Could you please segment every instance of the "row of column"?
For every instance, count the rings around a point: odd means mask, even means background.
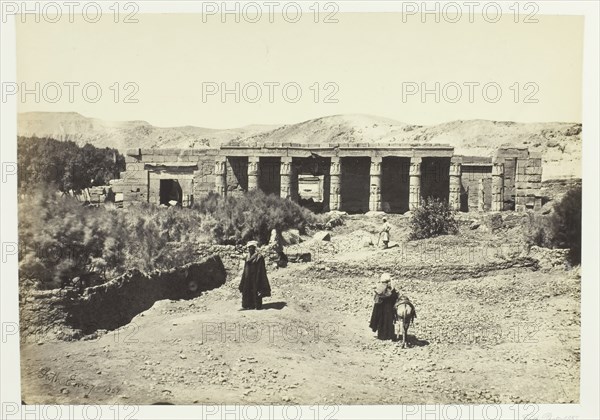
[[[371,157],[370,178],[370,185],[369,208],[370,211],[382,211],[381,200],[381,188],[382,166],[382,157]],[[409,209],[413,210],[419,207],[421,199],[421,167],[422,159],[419,157],[413,157],[410,162],[409,177]]]
[[[292,157],[281,157],[280,176],[280,197],[294,200],[298,199],[298,182],[292,163]],[[381,191],[382,157],[371,157],[369,211],[381,211]],[[410,162],[409,177],[409,209],[414,210],[420,206],[421,198],[421,171],[422,157],[413,157]],[[340,194],[342,170],[340,157],[332,157],[330,165],[330,191],[329,204],[330,210],[341,210],[341,199]],[[503,211],[504,171],[504,165],[494,161],[492,167],[492,198],[491,211]],[[461,186],[461,163],[451,161],[449,173],[449,205],[452,210],[459,211],[461,206],[460,198]],[[226,192],[226,157],[221,156],[216,159],[215,170],[215,191],[224,196]],[[248,190],[258,189],[259,183],[259,157],[251,156],[248,159]],[[479,198],[479,210],[483,212],[484,200],[483,183],[481,179],[478,192]]]
[[[293,172],[292,157],[281,157],[280,172],[281,181],[280,184],[280,197],[292,199],[297,199],[298,195],[297,186],[297,177]],[[223,156],[219,156],[215,162],[215,192],[222,196],[226,195],[227,183],[227,158]],[[247,179],[248,177],[248,190],[255,190],[259,188],[260,164],[260,157],[250,156],[248,160]]]

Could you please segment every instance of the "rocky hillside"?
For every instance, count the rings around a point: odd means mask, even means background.
[[[533,151],[542,153],[544,165],[544,179],[581,177],[581,133],[582,127],[580,123],[523,123],[482,120],[455,121],[429,126],[412,125],[385,118],[363,115],[339,115],[323,117],[294,124],[278,126],[256,125],[224,130],[195,127],[155,127],[144,121],[111,122],[85,117],[76,113],[34,113],[20,113],[18,123],[19,136],[45,136],[84,143],[88,142],[100,147],[115,147],[122,150],[133,147],[152,148],[192,148],[213,147],[232,141],[238,141],[242,144],[278,142],[287,142],[317,144],[322,143],[365,143],[430,144],[441,143],[455,146],[457,154],[490,156],[500,146],[528,147]]]
[[[360,143],[433,144],[440,143],[454,146],[456,154],[490,156],[501,146],[527,147],[532,151],[542,153],[544,164],[544,179],[581,177],[581,123],[523,123],[482,120],[455,121],[429,126],[410,125],[392,120],[362,115],[338,115],[320,118],[291,125],[282,126],[274,130],[256,134],[242,141],[242,143],[292,142],[299,143]]]
[[[129,148],[203,148],[214,147],[233,140],[239,140],[266,130],[272,130],[274,126],[266,126],[254,125],[238,128],[222,130],[189,126],[179,127],[156,127],[145,121],[107,121],[86,117],[80,114],[72,112],[59,113],[43,112],[30,112],[18,114],[18,135],[28,137],[50,137],[60,140],[70,140],[82,145],[88,143],[98,147],[113,147],[123,151]]]

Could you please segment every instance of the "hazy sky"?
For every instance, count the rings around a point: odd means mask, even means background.
[[[494,24],[477,19],[475,23],[422,23],[416,18],[403,22],[400,14],[366,13],[339,13],[337,23],[314,23],[308,16],[293,24],[277,18],[273,24],[264,19],[257,23],[221,23],[217,17],[204,22],[199,14],[141,14],[138,23],[117,24],[108,19],[92,24],[79,19],[74,23],[36,23],[31,20],[17,25],[17,72],[21,86],[33,90],[35,81],[40,82],[39,104],[34,95],[28,95],[18,111],[77,111],[87,116],[110,120],[145,120],[157,126],[190,125],[223,128],[255,124],[291,123],[333,114],[371,114],[417,124],[429,124],[460,119],[480,119],[527,121],[581,121],[581,89],[583,18],[562,16],[538,16],[539,23],[514,23],[512,16]],[[235,82],[239,82],[239,104],[232,92],[223,99],[219,93],[202,98],[209,88],[236,90]],[[96,103],[84,99],[82,84],[89,83],[87,94],[90,99],[96,97],[95,85],[103,90]],[[423,87],[433,91],[424,98],[420,94],[402,95]],[[75,82],[72,102],[66,83]],[[139,103],[123,103],[129,92]],[[61,87],[62,96],[58,99],[55,82]],[[326,95],[338,102],[325,103]],[[436,104],[435,90],[441,95]],[[121,92],[115,104],[115,91]]]

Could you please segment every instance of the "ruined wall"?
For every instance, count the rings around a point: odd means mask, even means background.
[[[541,197],[540,193],[542,173],[542,161],[541,157],[531,157],[527,159],[517,159],[517,163],[515,181],[515,210],[520,211],[527,209],[536,209],[541,207]]]
[[[120,174],[120,179],[113,181],[112,186],[115,193],[122,192],[124,205],[130,205],[137,202],[147,202],[155,204],[160,204],[160,179],[172,179],[177,181],[182,189],[182,201],[184,205],[190,205],[195,197],[199,197],[213,191],[215,183],[214,174],[215,157],[219,150],[205,149],[132,149],[127,151],[125,158],[126,164],[126,170]]]
[[[215,159],[214,155],[203,156],[200,156],[198,160],[198,169],[194,172],[193,187],[193,193],[195,198],[199,198],[206,195],[211,192],[214,192],[215,188],[215,177],[214,173],[215,163]]]

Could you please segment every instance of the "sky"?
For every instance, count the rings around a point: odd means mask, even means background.
[[[200,14],[139,14],[137,23],[114,23],[110,18],[91,24],[79,18],[72,23],[65,19],[58,23],[17,21],[17,76],[21,93],[27,89],[39,92],[21,97],[18,112],[37,111],[77,112],[86,116],[109,120],[144,120],[156,126],[196,126],[216,128],[229,128],[255,124],[289,124],[329,115],[344,114],[367,114],[419,125],[434,124],[454,120],[481,119],[528,122],[564,121],[581,123],[583,34],[584,18],[576,16],[537,16],[538,23],[515,23],[512,16],[503,17],[498,23],[489,23],[482,19],[454,23],[403,19],[400,13],[337,13],[337,23],[314,22],[308,15],[295,24],[276,17],[273,23],[263,18],[257,23],[228,21],[223,24],[219,18],[203,19]]]

